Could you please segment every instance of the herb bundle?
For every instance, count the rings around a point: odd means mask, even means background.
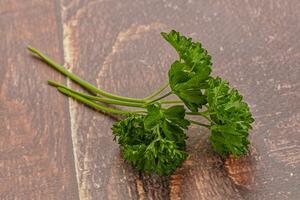
[[[172,63],[168,73],[168,83],[164,85],[147,97],[142,99],[125,97],[112,94],[100,89],[78,77],[61,66],[33,47],[28,46],[29,50],[52,67],[86,89],[90,93],[85,93],[74,90],[66,86],[51,80],[47,82],[58,89],[58,91],[104,113],[108,113],[125,116],[121,120],[114,123],[112,129],[114,139],[121,147],[124,159],[130,163],[137,169],[143,171],[156,173],[160,175],[167,175],[171,173],[182,164],[188,154],[185,150],[185,145],[187,137],[186,131],[191,124],[194,124],[208,128],[211,132],[210,139],[213,149],[222,156],[232,155],[237,156],[243,155],[247,153],[249,142],[247,138],[253,119],[248,106],[236,89],[230,88],[228,82],[218,77],[211,77],[212,66],[211,57],[205,49],[197,42],[193,42],[191,38],[188,38],[173,30],[168,33],[161,33],[162,37],[177,51],[179,58]],[[189,119],[188,115],[192,115],[203,117],[208,123],[203,123]],[[109,107],[109,105],[117,105],[132,108],[130,109],[121,109]],[[170,95],[176,95],[179,100],[163,100]]]

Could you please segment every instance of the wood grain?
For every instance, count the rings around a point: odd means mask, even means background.
[[[19,4],[15,1],[2,1],[0,3],[0,36],[5,39],[0,41],[0,80],[1,86],[0,99],[0,124],[1,135],[0,146],[1,155],[0,172],[0,199],[48,199],[113,199],[288,199],[299,199],[300,195],[300,102],[300,68],[299,64],[300,52],[300,4],[299,0],[281,1],[274,0],[258,1],[222,0],[215,1],[193,0],[183,1],[179,0],[147,1],[134,0],[108,1],[59,0],[55,3],[47,3],[36,0]],[[175,29],[203,43],[213,57],[213,73],[230,81],[231,85],[239,89],[249,104],[256,120],[254,127],[250,134],[251,146],[249,155],[236,159],[232,158],[222,159],[214,153],[209,143],[209,131],[194,126],[189,130],[188,149],[190,155],[181,168],[168,178],[135,172],[121,157],[118,145],[113,142],[110,128],[114,120],[70,99],[68,101],[60,94],[45,85],[35,86],[50,78],[64,82],[57,73],[38,61],[27,56],[23,47],[29,41],[85,79],[110,92],[133,97],[143,97],[159,86],[165,81],[170,63],[177,57],[174,51],[164,42],[158,33]],[[68,86],[79,88],[68,81]],[[71,140],[73,142],[74,160],[73,159]]]
[[[48,52],[59,61],[63,58],[60,46],[60,33],[55,2],[31,1],[0,1],[0,55],[0,170],[0,200],[47,199],[78,199],[78,192],[75,173],[68,113],[66,99],[57,95],[56,91],[46,85],[47,78],[53,78],[63,81],[62,77],[39,61],[30,56],[26,50],[26,45],[30,44],[39,47]]]

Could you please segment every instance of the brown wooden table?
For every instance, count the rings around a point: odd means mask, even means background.
[[[188,200],[201,199],[300,199],[300,33],[300,0],[281,1],[277,0],[256,1],[224,0],[213,1],[197,0],[167,0],[161,1],[121,0],[98,0],[82,1],[59,0],[53,1],[29,0],[0,0],[0,196],[0,200],[21,199],[100,199],[184,199]],[[209,135],[208,131],[194,126],[189,130],[188,149],[190,155],[181,168],[169,177],[161,177],[136,173],[120,156],[119,146],[113,141],[110,128],[114,120],[60,94],[45,82],[50,78],[67,84],[72,87],[78,88],[48,66],[29,55],[25,48],[28,43],[35,46],[87,80],[110,92],[135,97],[143,97],[163,83],[166,78],[168,66],[176,57],[175,52],[164,42],[158,33],[175,29],[202,42],[213,57],[213,73],[229,80],[232,85],[239,89],[250,105],[256,121],[250,137],[252,143],[249,155],[238,159],[230,159],[223,160],[213,152],[208,139]]]

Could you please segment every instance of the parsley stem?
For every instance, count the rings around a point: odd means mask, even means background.
[[[167,100],[163,101],[160,101],[161,104],[179,104],[184,103],[180,100]]]
[[[149,100],[155,97],[165,90],[169,85],[168,81],[167,83],[166,83],[159,88],[159,89],[155,91],[150,95],[144,98],[144,100]]]
[[[187,120],[191,123],[194,124],[205,127],[209,129],[210,129],[210,126],[206,124],[201,123],[196,121],[191,120]]]
[[[98,110],[102,111],[106,113],[121,114],[121,115],[133,113],[137,113],[141,111],[125,111],[117,109],[109,108],[105,106],[98,104],[92,101],[74,93],[64,88],[60,87],[58,87],[57,90],[62,93],[75,99]]]
[[[186,112],[187,115],[199,115],[205,118],[209,121],[212,122],[212,121],[208,116],[206,113],[208,112],[205,111],[203,112]]]
[[[85,93],[79,92],[67,87],[67,86],[61,84],[51,80],[48,80],[48,83],[53,86],[56,87],[64,88],[64,89],[68,90],[73,93],[81,96],[87,99],[92,100],[98,101],[104,103],[118,105],[132,107],[137,107],[141,108],[145,107],[144,105],[140,103],[128,102],[117,100],[112,99],[104,98],[97,96],[90,95]]]
[[[151,104],[160,100],[174,93],[171,91],[162,96],[149,102],[147,102],[147,104]]]
[[[84,88],[92,92],[112,99],[130,102],[133,102],[144,103],[145,101],[141,99],[132,98],[115,95],[112,94],[102,90],[98,88],[86,81],[85,81],[76,75],[68,71],[68,70],[57,63],[38,50],[33,47],[29,46],[28,45],[27,49],[39,57],[44,61],[50,65],[52,67],[58,71],[72,80],[77,83]]]

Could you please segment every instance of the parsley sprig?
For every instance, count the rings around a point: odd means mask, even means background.
[[[51,80],[47,81],[50,85],[56,87],[58,91],[104,113],[114,114],[123,116],[123,118],[113,124],[112,131],[115,140],[120,146],[124,159],[133,165],[137,170],[156,173],[160,175],[168,175],[183,163],[188,154],[185,148],[187,136],[186,131],[192,123],[210,129],[211,133],[210,139],[213,149],[222,156],[232,155],[237,156],[246,154],[249,146],[248,133],[254,120],[248,106],[236,89],[230,87],[227,81],[211,76],[212,66],[211,57],[201,45],[173,30],[168,33],[161,33],[162,37],[177,51],[179,58],[171,64],[168,74],[168,82],[146,97],[141,99],[121,96],[109,93],[85,81],[69,71],[33,47],[28,46],[28,50],[40,58],[52,67],[75,82],[88,91],[88,93],[74,90],[64,85]],[[169,95],[176,95],[178,100],[165,100]],[[124,109],[109,106],[116,105],[123,107]],[[192,119],[188,117],[193,115],[197,117]],[[202,123],[203,118],[207,123]]]

